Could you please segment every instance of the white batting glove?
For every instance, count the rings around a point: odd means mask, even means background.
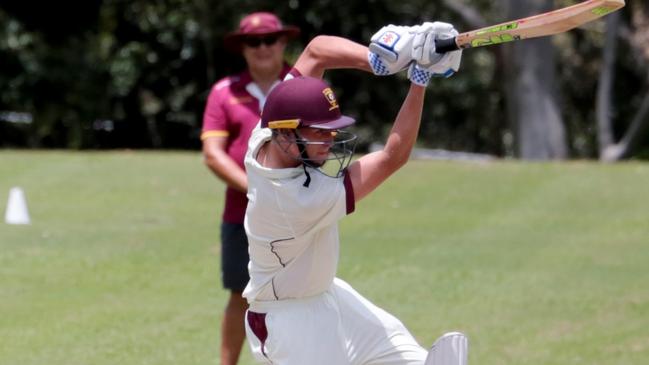
[[[372,36],[371,41],[369,46],[370,52],[368,56],[368,61],[375,75],[390,75],[398,72],[406,68],[412,60],[412,43],[416,33],[414,27],[389,25],[382,28]]]
[[[436,76],[449,77],[459,70],[461,60],[462,50],[459,50],[443,54],[439,54],[435,52],[435,39],[446,39],[454,37],[459,34],[450,23],[438,22],[432,23],[428,22],[417,27],[412,47],[412,57],[415,62]]]

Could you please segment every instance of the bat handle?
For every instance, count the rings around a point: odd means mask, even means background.
[[[435,39],[435,52],[433,53],[441,54],[453,51],[460,49],[456,43],[456,37],[451,37],[453,38],[441,39]],[[430,55],[433,56],[433,54]]]

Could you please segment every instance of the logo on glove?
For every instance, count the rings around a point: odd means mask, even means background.
[[[397,33],[390,31],[388,31],[382,35],[379,39],[379,43],[388,47],[393,48],[400,38],[400,37]]]

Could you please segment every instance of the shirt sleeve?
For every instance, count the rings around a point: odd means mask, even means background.
[[[344,179],[343,181],[345,190],[346,200],[346,214],[349,215],[355,211],[355,197],[352,183],[351,178],[349,174],[349,170],[345,169],[344,174]]]
[[[300,72],[296,69],[295,68],[291,68],[291,69],[286,75],[283,80],[284,81],[285,81],[298,77],[302,76]]]
[[[212,89],[207,101],[203,116],[203,126],[201,136],[201,140],[211,137],[225,137],[229,136],[227,118],[224,108],[224,94],[219,87],[221,83],[217,83]]]

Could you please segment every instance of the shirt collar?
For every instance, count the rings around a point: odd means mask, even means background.
[[[253,82],[252,77],[248,69],[247,69],[236,75],[236,81],[234,81],[232,87],[242,90],[245,90],[246,85]],[[287,74],[292,70],[291,66],[286,63],[284,63],[278,79],[280,81],[284,79]]]
[[[250,70],[245,70],[240,77],[240,81],[241,85],[245,85],[244,87],[247,92],[252,96],[258,100],[260,112],[263,109],[268,94],[264,94],[260,88],[253,80],[249,71]],[[283,67],[278,79],[271,86],[269,92],[284,79],[286,75],[290,71],[291,67],[286,63],[284,63]]]
[[[303,174],[303,167],[296,167],[276,169],[268,168],[263,166],[258,162],[256,157],[264,143],[272,143],[271,139],[272,137],[272,131],[267,128],[261,128],[258,124],[256,128],[253,132],[250,141],[250,147],[247,158],[248,160],[248,165],[256,171],[260,175],[270,179],[288,179],[297,177]]]
[[[248,93],[258,100],[260,112],[262,110],[266,101],[267,95],[263,93],[259,86],[254,82],[250,81],[245,88]],[[271,86],[269,92],[278,84],[281,82],[277,79]]]

